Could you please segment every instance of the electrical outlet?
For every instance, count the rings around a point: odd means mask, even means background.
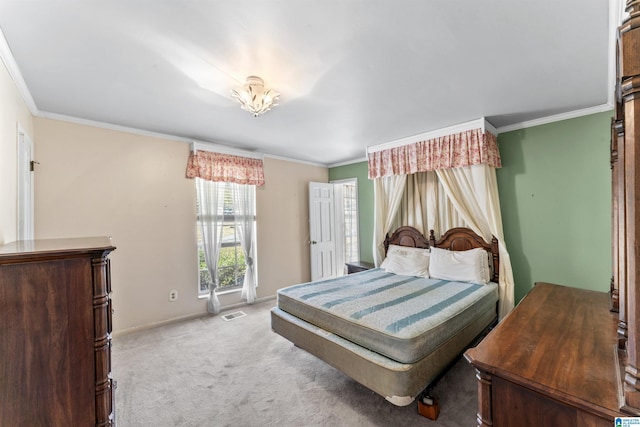
[[[178,300],[178,291],[176,290],[171,290],[169,293],[169,301],[173,302]]]

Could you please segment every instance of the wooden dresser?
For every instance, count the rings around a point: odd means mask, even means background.
[[[617,357],[617,315],[610,311],[609,294],[539,282],[520,303],[477,347],[467,350],[465,357],[475,367],[478,381],[478,426],[548,427],[612,427],[616,416],[623,416],[620,412],[619,369]]]
[[[113,383],[111,376],[111,335],[110,267],[108,256],[114,248],[108,238],[19,241],[0,246],[0,426],[114,426]]]

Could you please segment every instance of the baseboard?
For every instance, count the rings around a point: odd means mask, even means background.
[[[241,302],[239,303],[233,304],[222,307],[221,308],[221,312],[243,307],[250,305],[245,302]],[[267,301],[276,299],[276,295],[271,295],[273,296],[261,297],[263,298],[258,298],[254,300],[254,304],[258,304]]]
[[[161,321],[117,331],[112,332],[112,337],[118,337],[145,330],[152,329],[172,324],[195,319],[207,316],[210,314],[206,313],[197,313],[173,318]],[[250,305],[245,302],[243,302],[221,307],[221,312],[235,309]],[[266,297],[258,298],[253,302],[256,304],[276,299],[276,295],[268,296]]]

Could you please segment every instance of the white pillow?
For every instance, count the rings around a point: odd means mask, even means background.
[[[385,269],[386,272],[407,276],[417,276],[429,278],[429,249],[416,248],[393,245],[390,245],[385,260],[381,263],[380,267]]]
[[[431,277],[446,280],[485,284],[489,282],[490,276],[487,253],[483,248],[478,248],[465,251],[453,251],[432,247],[431,251],[429,271]]]

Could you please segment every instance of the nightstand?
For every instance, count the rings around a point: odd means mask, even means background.
[[[346,263],[347,269],[347,274],[350,274],[358,272],[365,271],[371,269],[375,267],[373,263],[362,261],[353,261],[355,262],[350,262]]]

